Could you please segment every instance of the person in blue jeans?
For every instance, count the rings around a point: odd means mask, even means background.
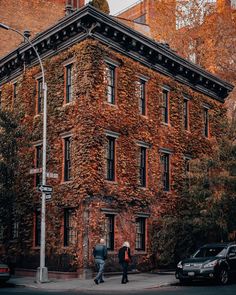
[[[104,283],[103,273],[104,271],[105,261],[107,258],[107,248],[105,244],[105,240],[103,239],[101,239],[99,244],[96,245],[93,250],[93,255],[95,259],[96,267],[97,265],[98,272],[94,280],[95,284]]]

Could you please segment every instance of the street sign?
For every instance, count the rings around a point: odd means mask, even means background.
[[[30,174],[42,173],[42,168],[32,168],[34,169],[30,169]]]
[[[57,179],[58,178],[58,174],[56,173],[47,172],[46,175],[47,178],[52,178]]]
[[[40,185],[37,187],[38,191],[46,193],[52,193],[53,189],[52,186],[42,185]]]
[[[46,177],[48,178],[52,178],[57,179],[58,177],[58,173],[46,172]],[[32,174],[42,173],[42,168],[32,168],[29,173]]]
[[[51,194],[46,194],[45,197],[46,202],[47,200],[51,200],[52,196]]]

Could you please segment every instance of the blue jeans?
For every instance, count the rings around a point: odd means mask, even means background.
[[[105,263],[105,261],[101,259],[95,259],[96,267],[97,265],[98,272],[95,278],[99,282],[103,280],[103,275]]]

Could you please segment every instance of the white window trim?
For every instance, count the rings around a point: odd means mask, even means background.
[[[137,139],[136,144],[137,146],[147,148],[148,149],[152,147],[153,146],[149,143],[142,141],[138,141]]]
[[[117,139],[120,135],[121,134],[113,131],[107,130],[105,130],[105,135],[111,137],[116,138]]]

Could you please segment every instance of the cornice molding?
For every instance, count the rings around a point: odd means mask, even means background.
[[[79,10],[64,18],[55,25],[43,32],[37,35],[32,41],[39,53],[42,59],[55,55],[59,52],[87,38],[92,37],[113,49],[137,61],[150,68],[174,79],[179,82],[184,84],[199,92],[203,93],[223,103],[228,94],[233,90],[233,85],[222,80],[192,63],[184,59],[163,44],[158,43],[125,25],[113,17],[103,13],[90,5],[86,5]],[[15,50],[11,52],[0,60],[0,85],[12,79],[21,73],[25,66],[32,66],[38,63],[36,56],[30,45],[24,43]]]

